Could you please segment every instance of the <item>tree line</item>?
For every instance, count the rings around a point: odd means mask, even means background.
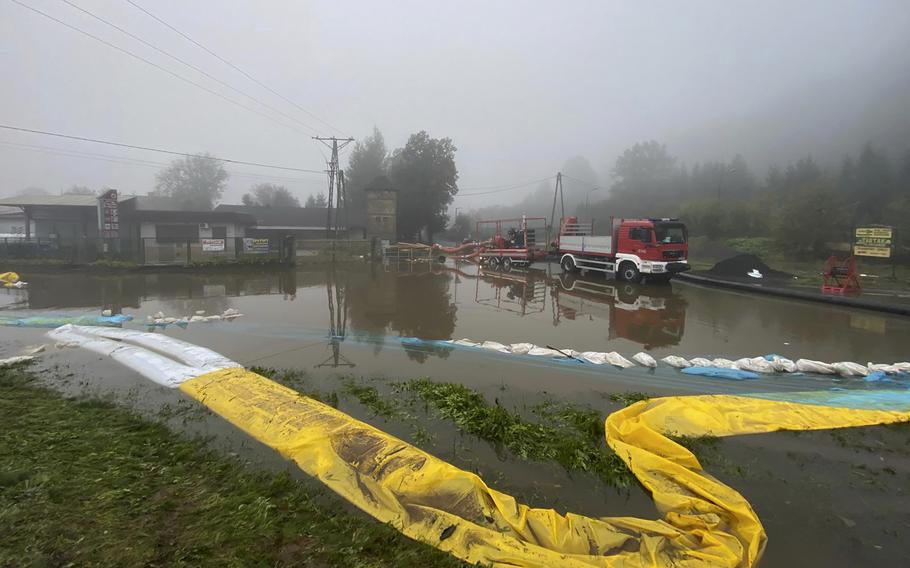
[[[610,217],[677,216],[687,223],[691,235],[703,235],[710,239],[746,237],[770,237],[797,254],[826,255],[832,243],[850,242],[852,228],[866,224],[886,224],[896,227],[898,234],[910,234],[910,151],[895,163],[884,150],[867,143],[856,156],[846,155],[837,168],[824,168],[808,156],[782,167],[773,165],[762,178],[756,175],[740,154],[731,160],[700,163],[688,168],[671,155],[664,145],[651,141],[633,145],[617,158],[612,173],[614,180],[608,198],[591,204],[585,216],[603,219]]]

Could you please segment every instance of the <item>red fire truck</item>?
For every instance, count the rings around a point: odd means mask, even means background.
[[[616,279],[632,282],[639,282],[645,277],[652,279],[668,279],[677,273],[689,270],[686,226],[677,219],[662,218],[610,220],[611,232],[606,235],[595,235],[593,223],[580,223],[577,217],[567,217],[561,220],[559,233],[554,244],[564,272],[588,271],[601,272],[614,275]]]

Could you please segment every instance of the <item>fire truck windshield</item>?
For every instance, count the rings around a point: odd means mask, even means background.
[[[678,244],[685,243],[687,239],[686,231],[684,226],[680,224],[655,224],[655,233],[658,244]]]

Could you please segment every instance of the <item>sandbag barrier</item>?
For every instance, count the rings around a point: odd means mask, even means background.
[[[470,348],[515,355],[525,355],[558,360],[569,360],[596,365],[609,365],[621,369],[639,366],[656,369],[660,362],[670,367],[682,370],[684,373],[735,379],[757,379],[762,374],[787,374],[806,373],[855,377],[864,377],[867,382],[893,382],[893,378],[910,378],[910,362],[899,362],[886,364],[870,362],[864,365],[849,361],[829,363],[803,358],[795,361],[775,354],[733,360],[722,358],[711,359],[700,357],[689,359],[674,355],[667,356],[658,361],[645,352],[639,352],[628,358],[617,352],[598,352],[590,351],[580,352],[571,348],[542,347],[531,343],[521,343],[505,344],[493,341],[474,341],[470,339],[448,340],[427,340],[416,338],[401,338],[402,344],[412,347],[429,346],[433,347]]]
[[[182,390],[254,438],[271,447],[363,511],[412,538],[444,550],[468,562],[504,567],[751,567],[758,561],[767,542],[763,526],[746,500],[739,493],[704,472],[696,457],[665,434],[725,436],[773,431],[781,429],[804,430],[883,424],[910,420],[910,392],[896,390],[891,410],[846,409],[839,397],[857,397],[857,393],[814,393],[810,403],[725,395],[677,396],[640,401],[606,417],[606,442],[622,458],[654,500],[660,519],[653,520],[619,516],[596,518],[529,507],[486,485],[482,479],[334,409],[252,372],[210,350],[158,334],[70,325],[48,332],[57,341],[77,342],[82,346],[111,356],[158,383]]]

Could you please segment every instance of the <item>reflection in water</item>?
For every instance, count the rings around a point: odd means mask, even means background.
[[[597,316],[609,321],[609,339],[623,338],[642,345],[646,349],[680,344],[684,332],[687,302],[668,284],[648,286],[600,279],[582,279],[569,274],[558,274],[551,290],[555,304],[554,323],[558,324],[564,319],[573,320],[583,316],[593,317]]]
[[[505,272],[477,267],[457,266],[442,268],[462,278],[475,280],[474,301],[478,304],[524,316],[546,312],[548,295],[551,303],[552,324],[557,327],[565,321],[574,321],[584,318],[591,320],[606,320],[609,328],[608,339],[622,338],[638,344],[646,349],[676,345],[680,343],[684,332],[687,301],[668,284],[647,285],[618,282],[595,276],[587,278],[559,272],[554,274],[541,270],[514,271]]]
[[[5,310],[42,309],[57,311],[109,309],[131,313],[139,323],[159,309],[171,316],[187,316],[200,309],[212,314],[236,307],[247,316],[232,325],[189,328],[187,334],[230,332],[259,337],[258,353],[245,340],[231,345],[233,356],[242,360],[268,354],[267,337],[324,338],[330,349],[322,359],[331,367],[359,363],[351,352],[366,345],[378,356],[391,338],[452,339],[462,338],[558,345],[584,350],[633,352],[644,348],[659,357],[664,355],[741,357],[770,353],[827,360],[889,361],[906,359],[902,346],[910,335],[910,319],[809,303],[769,298],[675,283],[668,285],[631,285],[596,276],[585,278],[562,274],[560,270],[515,270],[508,272],[486,270],[469,263],[406,266],[407,272],[388,271],[382,265],[365,263],[294,270],[198,273],[176,272],[95,275],[83,273],[29,274],[30,288],[20,291],[16,299],[27,298],[26,303],[8,301]],[[406,342],[401,345],[412,361],[425,362],[431,356],[445,358],[450,352],[414,348]],[[221,340],[201,335],[192,339],[203,342]]]

